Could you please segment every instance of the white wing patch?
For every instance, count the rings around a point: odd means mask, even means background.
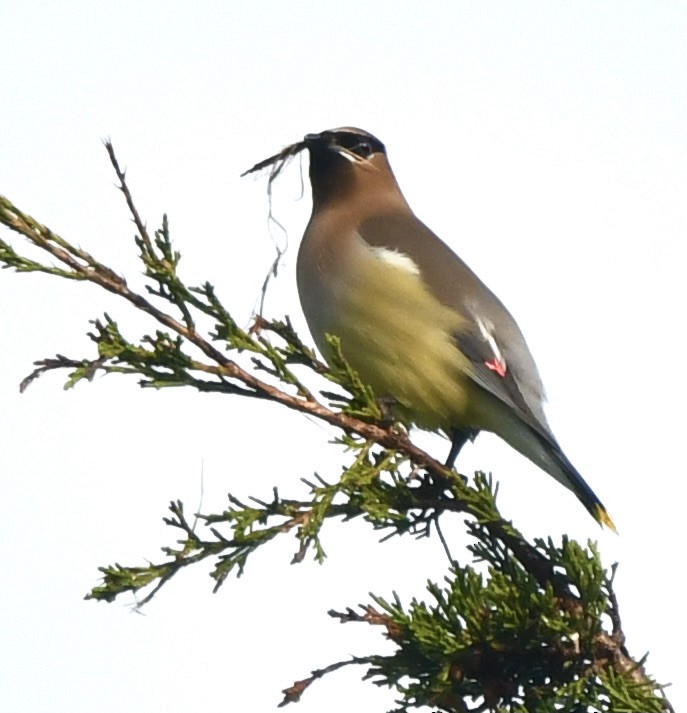
[[[370,248],[375,257],[397,268],[416,276],[420,276],[420,270],[416,263],[406,254],[397,250],[376,246]]]
[[[493,333],[494,326],[490,321],[486,322],[479,316],[473,313],[476,322],[482,336],[491,349],[494,355],[496,364],[501,366],[503,372],[502,376],[505,375],[506,367],[506,362],[500,350]]]

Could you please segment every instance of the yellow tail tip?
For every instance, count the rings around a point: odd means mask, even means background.
[[[593,517],[602,525],[604,525],[614,532],[615,534],[619,534],[612,520],[606,511],[602,506],[597,504],[594,508]]]

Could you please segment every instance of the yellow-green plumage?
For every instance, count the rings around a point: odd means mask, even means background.
[[[470,385],[464,374],[470,370],[470,363],[457,349],[451,335],[459,331],[464,320],[457,312],[439,303],[431,294],[418,274],[380,258],[372,257],[359,263],[346,293],[340,297],[337,312],[327,330],[340,337],[343,356],[379,396],[392,395],[398,406],[394,412],[423,428],[448,430],[464,421],[470,401],[465,388]]]

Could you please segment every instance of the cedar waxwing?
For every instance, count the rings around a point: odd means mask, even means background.
[[[459,257],[415,216],[403,195],[390,168],[384,145],[375,137],[360,129],[342,128],[309,135],[277,156],[258,164],[253,171],[305,149],[309,151],[313,209],[297,256],[297,282],[302,307],[314,340],[326,359],[329,349],[325,334],[336,335],[340,340],[342,355],[378,396],[392,399],[394,415],[423,429],[445,432],[453,441],[447,465],[451,466],[462,445],[482,430],[491,431],[572,491],[597,521],[616,530],[602,503],[563,453],[548,425],[543,409],[544,391],[536,366],[519,327],[504,306]]]

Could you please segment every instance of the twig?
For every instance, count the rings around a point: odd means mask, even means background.
[[[283,690],[284,695],[284,699],[280,702],[278,707],[283,707],[290,703],[298,702],[304,692],[312,683],[330,673],[350,665],[361,665],[370,663],[370,659],[365,657],[352,657],[350,660],[338,662],[317,670],[311,671],[311,676],[305,679],[297,681],[291,686]]]

